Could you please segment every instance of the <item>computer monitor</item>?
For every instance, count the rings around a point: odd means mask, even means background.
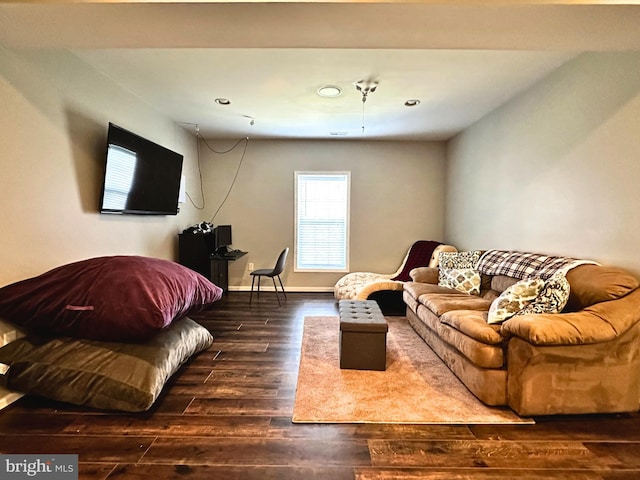
[[[231,225],[219,225],[214,229],[215,247],[217,253],[223,253],[227,251],[228,246],[232,245],[232,232]]]

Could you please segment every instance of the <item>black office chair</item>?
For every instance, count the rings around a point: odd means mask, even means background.
[[[287,297],[280,276],[284,269],[287,257],[289,251],[289,247],[286,247],[280,254],[273,269],[260,269],[249,272],[252,276],[252,284],[250,298],[250,304],[251,304],[254,287],[254,283],[257,276],[258,282],[257,289],[258,297],[259,299],[260,289],[260,283],[263,276],[272,278],[276,295],[279,306],[281,304],[275,279],[277,277],[281,287],[285,300]]]

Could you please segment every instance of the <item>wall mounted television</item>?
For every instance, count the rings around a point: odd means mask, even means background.
[[[214,230],[214,234],[215,252],[221,254],[227,252],[228,247],[232,245],[232,229],[231,225],[218,225]]]
[[[164,215],[177,215],[178,205],[183,159],[183,155],[175,152],[109,122],[106,152],[105,172],[100,199],[100,213],[113,214]]]

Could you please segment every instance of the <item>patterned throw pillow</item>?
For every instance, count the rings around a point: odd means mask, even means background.
[[[441,252],[439,255],[439,274],[438,285],[449,288],[455,288],[447,278],[445,271],[453,269],[475,269],[475,268],[483,252],[479,250],[474,251],[452,252]]]
[[[557,313],[561,312],[567,303],[569,298],[570,289],[570,285],[563,272],[558,272],[548,279],[536,299],[515,315],[547,313]]]
[[[452,285],[452,287],[461,292],[472,295],[480,295],[481,279],[479,271],[469,268],[467,269],[449,269],[445,270],[447,282]]]
[[[514,284],[501,293],[501,295],[492,302],[488,315],[488,324],[494,324],[500,323],[510,318],[534,301],[542,289],[545,283],[543,279],[535,278],[536,279],[522,280]]]

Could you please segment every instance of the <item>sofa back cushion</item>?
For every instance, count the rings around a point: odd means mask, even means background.
[[[496,275],[490,276],[491,282],[490,288],[495,291],[499,294],[519,281],[517,278],[511,277],[504,275]]]
[[[482,282],[480,296],[485,299],[491,302],[500,296],[502,292],[520,280],[504,275],[491,275],[481,274]]]
[[[587,264],[579,266],[568,271],[566,277],[570,285],[570,296],[564,311],[578,311],[595,304],[606,301],[618,299],[626,295],[640,286],[638,279],[624,269],[613,267]]]

